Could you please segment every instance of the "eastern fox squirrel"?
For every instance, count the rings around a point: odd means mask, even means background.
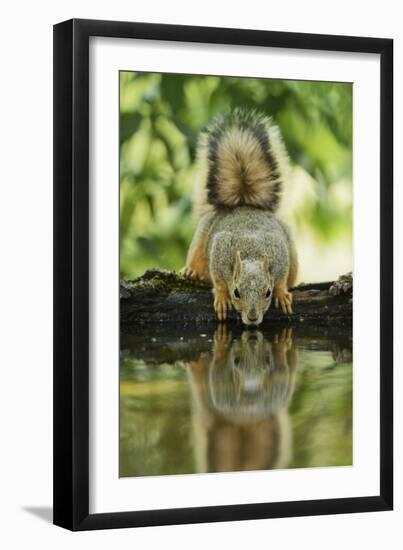
[[[237,109],[224,116],[218,116],[200,136],[197,156],[200,172],[194,199],[194,207],[198,222],[197,228],[188,252],[186,264],[181,273],[185,276],[209,281],[213,284],[214,306],[218,320],[226,320],[228,310],[233,306],[240,314],[244,325],[259,325],[273,298],[276,307],[280,306],[285,315],[292,313],[292,296],[288,289],[294,285],[297,274],[297,253],[290,229],[273,215],[278,209],[283,182],[287,175],[288,159],[278,127],[273,124],[270,118],[256,112]]]

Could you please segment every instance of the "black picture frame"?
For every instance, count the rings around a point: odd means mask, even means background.
[[[54,26],[54,523],[70,530],[82,530],[237,520],[391,510],[393,503],[393,221],[393,39],[319,35],[281,32],[72,19]],[[378,495],[351,498],[234,505],[94,514],[89,512],[89,226],[89,39],[93,36],[188,42],[368,53],[381,54],[380,186],[381,234],[380,278],[381,284],[380,307],[380,490]]]

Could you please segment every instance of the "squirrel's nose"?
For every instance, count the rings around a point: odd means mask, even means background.
[[[248,320],[252,322],[256,322],[258,319],[258,318],[255,313],[255,315],[250,315],[250,313],[248,316]]]

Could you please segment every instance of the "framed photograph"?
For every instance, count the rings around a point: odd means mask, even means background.
[[[391,510],[393,505],[393,305],[393,165],[393,41],[385,39],[71,19],[54,26],[54,524],[73,530],[80,530]]]

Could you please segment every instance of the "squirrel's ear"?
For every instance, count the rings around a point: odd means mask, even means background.
[[[239,274],[241,269],[241,258],[240,253],[241,252],[237,251],[236,256],[234,270],[234,271],[233,275],[235,279]]]
[[[263,257],[262,264],[263,269],[266,273],[269,269],[269,259],[268,255],[264,255]]]

